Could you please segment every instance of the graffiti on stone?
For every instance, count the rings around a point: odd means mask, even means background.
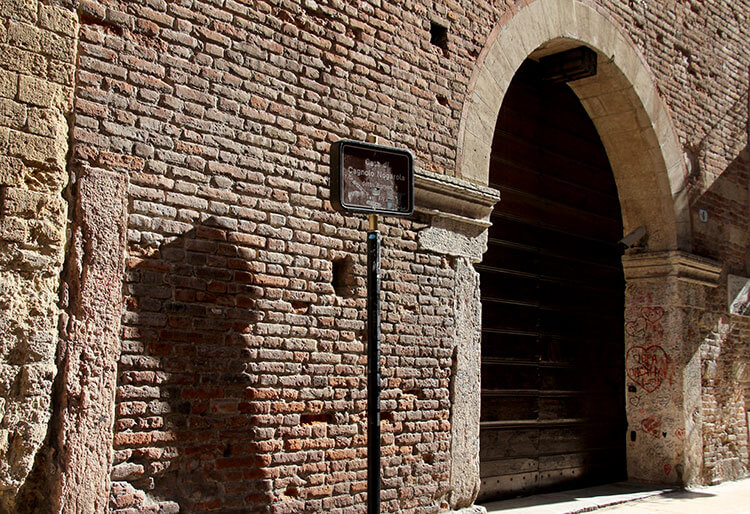
[[[651,393],[657,390],[668,375],[669,363],[669,358],[663,348],[657,345],[653,345],[648,347],[640,346],[635,346],[629,349],[626,356],[627,375],[632,380],[648,392]]]
[[[644,318],[639,317],[635,319],[626,323],[626,333],[630,336],[640,340],[645,336],[646,330],[646,322]]]
[[[650,299],[643,298],[644,302],[631,307],[628,310],[625,328],[630,344],[626,356],[626,370],[628,378],[650,393],[656,391],[669,376],[670,359],[661,344],[664,336],[662,321],[666,311],[661,307],[651,305]]]
[[[645,342],[660,341],[663,337],[663,327],[661,321],[665,313],[662,307],[645,306],[640,308],[630,309],[629,315],[625,325],[627,334],[638,341],[647,341]]]
[[[654,437],[658,438],[660,434],[662,425],[662,421],[661,417],[657,416],[651,416],[641,420],[641,428],[647,433]]]

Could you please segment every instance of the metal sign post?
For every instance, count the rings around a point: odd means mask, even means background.
[[[413,193],[414,176],[413,169],[413,156],[409,151],[354,141],[340,141],[331,145],[331,203],[336,210],[347,213],[365,213],[369,215],[369,230],[367,234],[367,298],[368,390],[367,419],[368,449],[368,514],[380,514],[381,470],[380,383],[380,286],[381,282],[380,235],[378,228],[378,214],[397,216],[410,216],[414,210]]]
[[[381,441],[380,420],[380,304],[380,233],[377,226],[378,220],[378,214],[369,214],[369,230],[367,236],[367,327],[368,349],[368,379],[367,383],[368,391],[367,417],[368,437],[368,514],[380,514]]]

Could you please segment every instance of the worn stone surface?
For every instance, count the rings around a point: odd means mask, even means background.
[[[702,433],[699,341],[695,332],[695,324],[700,312],[695,305],[686,305],[679,290],[681,286],[676,278],[662,279],[628,279],[626,295],[625,337],[626,349],[626,409],[628,422],[627,447],[628,477],[636,480],[659,483],[691,484],[699,483],[702,467]]]
[[[67,181],[65,158],[69,146],[67,117],[72,109],[72,87],[48,74],[55,61],[73,63],[75,56],[75,10],[71,7],[50,7],[34,0],[10,0],[0,5],[0,100],[0,299],[0,510],[16,511],[15,499],[18,491],[24,485],[47,435],[52,408],[52,389],[57,370],[55,358],[59,337],[58,333],[60,273],[63,267],[67,207],[62,197],[62,190]],[[68,21],[65,30],[41,20],[40,12],[54,11],[46,20],[63,17]]]
[[[456,260],[456,292],[455,315],[456,330],[451,392],[451,452],[450,507],[456,509],[465,508],[471,506],[479,490],[479,420],[477,414],[480,410],[480,394],[481,390],[480,377],[477,372],[481,363],[481,306],[478,274],[467,259],[460,258]]]
[[[487,247],[487,235],[485,227],[469,226],[459,221],[438,217],[432,220],[430,226],[419,232],[419,243],[423,248],[450,255],[463,257],[472,262],[479,262]]]
[[[98,169],[86,169],[77,176],[75,214],[71,250],[68,256],[68,274],[65,285],[66,311],[69,316],[58,358],[61,390],[56,393],[57,409],[52,433],[58,436],[51,443],[55,451],[55,465],[50,482],[52,511],[101,512],[106,510],[110,481],[117,363],[120,352],[120,327],[122,312],[121,282],[124,269],[127,176]]]

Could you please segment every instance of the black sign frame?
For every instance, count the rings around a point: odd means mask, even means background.
[[[330,154],[331,188],[331,203],[337,211],[349,213],[376,214],[403,217],[411,216],[414,211],[414,156],[409,150],[350,140],[341,140],[332,144]],[[347,172],[345,161],[353,159],[355,154],[372,156],[374,170],[355,170],[361,172],[384,173],[386,183],[390,172],[395,176],[392,181],[394,185],[393,195],[399,196],[398,206],[390,207],[386,204],[374,205],[368,205],[353,202],[345,197],[345,192],[354,187],[352,174]],[[399,168],[389,171],[387,163],[397,164]],[[396,186],[396,177],[401,177],[402,172],[405,180],[399,180]],[[398,192],[398,185],[405,187],[406,191]],[[390,191],[382,193],[387,196]]]

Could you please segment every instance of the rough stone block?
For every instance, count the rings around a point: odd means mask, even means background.
[[[24,164],[20,159],[3,155],[0,155],[0,185],[5,186],[14,186],[19,185],[22,181]]]
[[[75,68],[74,64],[52,60],[49,65],[49,70],[47,78],[52,81],[61,84],[65,86],[72,87],[74,83],[75,72]],[[67,99],[65,104],[72,103],[72,93],[66,93]]]
[[[45,109],[29,108],[27,121],[28,125],[28,131],[34,134],[47,137],[55,138],[59,141],[64,141],[68,131],[67,121],[63,114],[60,110],[52,109]]]
[[[9,43],[14,46],[33,52],[40,52],[42,49],[42,38],[43,32],[32,25],[10,21],[7,38]]]
[[[53,363],[45,362],[23,365],[19,387],[19,394],[22,396],[44,396],[50,394],[53,380],[57,369]]]
[[[26,122],[26,109],[23,104],[7,99],[0,98],[0,124],[15,129],[22,129]]]
[[[0,17],[6,17],[12,19],[33,23],[37,20],[38,6],[37,0],[3,0],[0,4]]]
[[[0,45],[0,62],[4,63],[8,69],[19,72],[43,77],[46,73],[48,65],[48,61],[44,56],[17,48],[6,44]]]
[[[67,36],[74,37],[76,34],[78,25],[77,18],[73,10],[64,8],[65,7],[41,5],[39,12],[39,23],[41,27],[54,31]]]
[[[35,135],[16,132],[11,132],[9,139],[8,151],[10,155],[23,158],[27,160],[44,164],[56,166],[59,170],[63,170],[65,166],[65,157],[67,149],[67,145],[53,139]]]
[[[10,128],[0,126],[0,154],[7,154],[9,146]]]
[[[18,89],[18,74],[14,72],[2,69],[0,69],[0,97],[9,98],[13,98],[16,96]]]
[[[75,58],[75,39],[71,37],[61,35],[47,31],[42,31],[39,37],[40,43],[41,53],[49,56],[54,59],[65,62],[72,63]]]
[[[58,281],[55,276],[54,278],[43,281],[44,287],[48,288],[48,293],[39,296],[37,300],[40,306],[44,303],[44,308],[49,319],[44,319],[38,318],[34,319],[35,327],[33,333],[27,335],[26,339],[22,343],[22,349],[28,357],[28,362],[49,362],[54,359],[58,336],[56,322],[54,316],[57,312],[53,306],[56,298],[53,292],[58,285]]]
[[[41,79],[24,75],[19,76],[18,97],[19,101],[42,107],[52,107],[65,108],[63,101],[65,96],[63,89],[60,85]]]
[[[18,243],[24,243],[27,238],[27,232],[25,220],[13,217],[5,217],[0,220],[0,239]]]
[[[29,231],[30,237],[36,244],[41,246],[41,248],[45,253],[52,252],[60,245],[64,238],[64,233],[61,220],[55,220],[57,223],[45,220],[33,220],[29,222]]]

